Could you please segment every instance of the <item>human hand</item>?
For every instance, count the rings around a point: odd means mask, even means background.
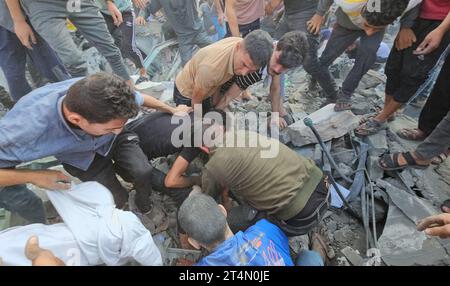
[[[444,36],[445,32],[438,28],[428,34],[422,42],[413,53],[416,55],[423,55],[428,54],[432,52],[439,47],[440,44]]]
[[[400,51],[408,48],[412,46],[417,40],[416,36],[413,30],[409,28],[402,28],[399,32],[395,41],[395,46],[398,51]]]
[[[70,185],[71,178],[60,171],[54,170],[39,170],[37,171],[33,171],[32,176],[33,176],[31,181],[30,179],[30,183],[44,189],[51,190],[66,190],[70,188],[71,184]]]
[[[108,10],[110,13],[113,19],[114,24],[115,26],[119,26],[123,21],[123,19],[122,14],[114,3],[110,1],[107,1],[108,4],[107,5]]]
[[[307,23],[307,28],[310,33],[317,35],[319,34],[320,30],[324,20],[324,17],[317,14],[315,14]]]
[[[450,213],[444,213],[442,214],[428,217],[422,220],[417,223],[417,231],[424,231],[428,235],[433,236],[437,236],[443,239],[450,238]]]
[[[136,25],[138,25],[142,26],[146,24],[146,19],[145,21],[144,17],[140,16],[138,16],[135,21]]]
[[[16,35],[19,39],[22,44],[23,45],[29,49],[32,49],[32,44],[37,44],[37,41],[35,36],[31,28],[26,21],[21,21],[19,22],[14,22],[14,31]]]

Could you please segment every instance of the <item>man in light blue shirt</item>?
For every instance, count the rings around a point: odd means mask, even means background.
[[[170,113],[190,111],[186,106],[173,108],[150,96],[134,92],[125,81],[117,76],[105,73],[98,73],[82,79],[78,78],[49,85],[35,90],[19,100],[15,107],[0,120],[0,207],[17,212],[31,222],[45,222],[45,216],[41,201],[23,184],[30,183],[49,190],[69,189],[70,178],[58,171],[48,170],[18,170],[14,167],[22,163],[54,155],[63,165],[66,171],[84,181],[97,181],[112,191],[117,207],[121,209],[127,200],[127,193],[115,176],[116,171],[126,180],[134,183],[137,192],[136,203],[141,212],[148,212],[151,208],[149,194],[151,190],[150,173],[152,169],[141,149],[137,135],[124,129],[127,120],[136,116],[141,105]],[[128,149],[127,158],[119,155],[121,149]]]

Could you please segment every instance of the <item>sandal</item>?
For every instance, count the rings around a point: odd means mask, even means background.
[[[382,156],[382,157],[379,161],[379,165],[383,170],[388,171],[402,170],[408,168],[408,167],[418,169],[425,169],[429,167],[429,164],[425,165],[417,164],[417,163],[413,157],[410,152],[405,152],[403,153],[394,153],[392,157],[390,154],[386,154]],[[405,165],[400,165],[398,161],[400,155],[402,155],[406,161],[408,163]]]
[[[355,130],[355,135],[359,137],[364,137],[373,135],[378,133],[378,132],[387,128],[387,126],[386,122],[379,122],[374,119],[369,119],[366,123],[361,125],[356,129]]]
[[[397,134],[400,138],[408,140],[417,141],[423,141],[425,138],[426,140],[427,135],[419,129],[417,128],[412,129],[408,128],[405,128],[398,131],[397,130]]]
[[[380,113],[372,113],[367,115],[366,115],[361,118],[359,123],[362,124],[366,123],[371,119],[375,118]],[[392,115],[387,118],[387,122],[391,122],[395,120],[395,114]]]
[[[443,212],[450,213],[450,199],[445,201],[444,202],[441,206],[440,208]]]
[[[350,100],[348,99],[344,99],[340,98],[342,99],[338,99],[335,105],[334,110],[336,112],[338,112],[350,110],[352,109],[352,104]]]
[[[316,232],[313,232],[309,234],[310,245],[309,246],[310,249],[318,252],[324,259],[324,265],[330,264],[329,263],[329,261],[335,257],[335,255],[334,251],[330,246],[329,244],[325,242],[323,236]]]
[[[435,165],[439,165],[445,162],[446,160],[450,155],[450,149],[445,152],[440,154],[441,155],[436,156],[432,159],[431,164]]]

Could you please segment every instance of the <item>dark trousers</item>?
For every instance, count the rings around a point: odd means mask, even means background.
[[[140,51],[136,45],[135,30],[135,15],[133,10],[131,10],[122,12],[123,22],[119,26],[115,26],[111,15],[102,14],[104,18],[107,25],[109,31],[113,37],[114,40],[117,47],[119,47],[123,58],[127,58],[131,60],[136,66],[139,69],[143,67],[143,59],[142,55]]]
[[[285,14],[278,25],[276,32],[276,38],[279,39],[286,33],[290,31],[299,31],[304,32],[307,36],[309,45],[308,54],[303,63],[303,67],[319,84],[323,90],[325,96],[331,98],[336,98],[338,94],[338,88],[329,70],[327,65],[322,65],[319,61],[318,55],[319,41],[319,36],[310,33],[307,28],[307,23],[314,15],[317,9],[305,6],[305,10],[294,14]]]
[[[406,103],[416,92],[423,83],[427,80],[429,72],[435,65],[450,41],[449,35],[444,36],[442,42],[438,48],[432,52],[422,57],[419,57],[413,53],[421,42],[422,43],[426,36],[440,25],[441,21],[418,19],[412,28],[418,40],[409,48],[399,51],[394,48],[391,51],[385,67],[385,72],[387,76],[386,86],[385,90],[386,94],[392,96],[397,103]]]
[[[285,221],[276,218],[275,216],[266,214],[265,212],[259,211],[245,204],[232,208],[228,215],[227,220],[231,230],[235,233],[239,231],[244,231],[261,219],[266,218],[279,227],[289,237],[298,236],[306,234],[319,224],[329,206],[331,198],[324,178],[318,185],[305,206],[297,215]]]
[[[173,98],[176,105],[183,105],[192,106],[192,102],[190,98],[187,98],[182,95],[179,91],[175,83]],[[212,107],[212,98],[210,97],[205,99],[204,99],[202,103],[202,108],[203,114],[208,112]]]
[[[67,164],[63,164],[66,171],[83,181],[96,181],[102,184],[112,192],[117,207],[122,208],[128,200],[128,196],[127,192],[116,177],[116,172],[127,182],[133,183],[136,190],[136,204],[140,211],[145,212],[149,211],[151,208],[150,196],[152,188],[152,167],[139,145],[139,138],[135,133],[125,130],[117,137],[108,157],[104,157],[97,154],[93,162],[86,171],[74,167]]]
[[[450,57],[447,57],[446,61],[443,66],[435,85],[424,107],[421,112],[419,119],[419,129],[426,133],[428,135],[432,133],[435,129],[438,124],[440,123],[450,110]]]
[[[359,38],[360,38],[360,47],[356,56],[355,64],[347,76],[342,85],[342,92],[338,95],[344,99],[350,99],[360,82],[362,78],[373,65],[377,59],[376,54],[384,35],[384,31],[378,32],[368,37],[363,30],[353,30],[347,29],[336,23],[326,47],[322,54],[320,61],[321,65],[327,67],[331,65],[337,58],[345,52],[345,50]]]
[[[46,217],[45,213],[44,206],[41,199],[24,185],[17,185],[13,186],[5,187],[0,190],[0,208],[3,208],[11,212],[15,212],[25,219],[31,223],[46,223]]]
[[[258,17],[258,19],[250,23],[242,25],[238,25],[239,31],[240,33],[242,38],[243,38],[252,31],[260,29],[260,20]],[[232,36],[230,28],[228,22],[226,24],[226,29],[227,33],[226,33],[225,37],[230,37]]]
[[[32,90],[25,77],[26,63],[27,56],[30,58],[33,65],[40,73],[52,82],[56,82],[65,80],[71,78],[70,74],[66,70],[64,66],[56,54],[46,42],[40,37],[38,33],[33,32],[37,39],[37,44],[33,45],[32,51],[22,45],[16,34],[0,26],[0,66],[4,73],[6,78],[12,99],[17,101]]]

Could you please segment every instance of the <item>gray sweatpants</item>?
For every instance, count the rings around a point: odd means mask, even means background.
[[[359,38],[360,38],[360,47],[357,53],[354,66],[343,83],[340,97],[349,100],[358,86],[361,79],[373,65],[377,59],[376,54],[384,36],[384,31],[378,32],[371,36],[367,36],[363,30],[353,30],[347,29],[337,24],[334,25],[332,33],[325,49],[320,59],[321,64],[326,67],[330,66],[337,58],[345,52],[345,50]]]
[[[447,114],[430,135],[426,138],[424,142],[419,145],[416,150],[416,153],[420,159],[426,160],[430,160],[434,157],[439,155],[444,152],[450,148],[450,111]]]
[[[207,33],[206,33],[203,28],[202,30],[197,33],[197,34],[190,36],[178,36],[179,48],[182,64],[183,67],[192,57],[193,56],[195,47],[197,46],[201,48],[205,47],[211,44],[212,42]]]
[[[87,73],[87,64],[80,51],[75,44],[66,26],[66,17],[70,20],[87,40],[92,43],[109,62],[114,72],[125,80],[129,80],[130,77],[124,63],[119,49],[114,43],[114,41],[108,30],[104,19],[100,14],[99,9],[94,0],[75,0],[71,1],[63,0],[21,0],[22,7],[28,16],[33,27],[47,42],[57,53],[72,76],[85,76]]]
[[[280,22],[275,34],[276,38],[280,39],[286,32],[298,30],[307,34],[308,40],[310,47],[308,53],[309,57],[306,58],[303,64],[304,69],[317,81],[322,88],[326,97],[333,98],[337,98],[337,86],[329,71],[327,66],[320,65],[318,57],[319,37],[308,32],[306,23],[313,17],[316,11],[315,7],[313,7],[294,14],[285,14]]]

